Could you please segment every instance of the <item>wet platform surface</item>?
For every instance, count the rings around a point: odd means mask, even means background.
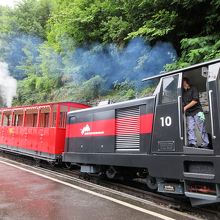
[[[4,164],[0,162],[0,219],[3,220],[19,219],[26,220],[45,219],[52,220],[59,220],[63,219],[68,220],[112,220],[114,219],[119,220],[132,220],[155,219],[160,219],[160,218],[147,214],[102,198],[78,190],[44,178]]]

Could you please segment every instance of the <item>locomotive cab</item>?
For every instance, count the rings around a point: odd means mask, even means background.
[[[214,121],[217,121],[218,113],[219,92],[219,63],[208,66],[210,67],[204,66],[165,76],[161,78],[154,95],[157,96],[156,101],[154,128],[154,135],[152,147],[152,153],[179,152],[183,152],[191,154],[196,154],[200,153],[205,154],[213,154],[215,140],[216,138],[215,131],[219,131],[219,125]],[[182,100],[182,80],[183,76],[189,78],[192,85],[198,89],[202,107],[206,118],[206,129],[209,137],[210,149],[192,148],[188,147],[186,126],[186,117],[183,111]],[[198,145],[201,145],[201,137],[196,127],[196,136],[198,141]]]
[[[156,99],[154,123],[151,151],[153,155],[161,156],[161,158],[178,158],[178,160],[173,159],[173,164],[182,164],[183,191],[191,200],[192,204],[196,205],[219,202],[219,190],[220,176],[218,170],[219,165],[220,145],[219,107],[220,101],[220,78],[219,74],[220,68],[220,63],[218,59],[215,63],[206,63],[166,74],[160,78],[160,82],[155,92]],[[190,79],[191,84],[197,88],[199,93],[201,103],[205,116],[206,130],[208,134],[210,144],[209,149],[205,149],[196,147],[188,147],[187,136],[187,130],[186,117],[183,111],[182,98],[182,80],[184,76]],[[159,172],[156,171],[156,176],[163,176],[163,180],[158,183],[160,192],[166,192],[170,193],[170,180],[166,181],[168,176],[179,176],[181,168],[171,168],[172,172],[177,172],[173,175],[168,171],[167,162],[166,160],[160,164],[161,168]],[[201,145],[201,135],[197,128],[196,130],[197,144]],[[176,187],[176,183],[173,183],[173,193],[179,193],[174,189],[182,186],[181,184]]]

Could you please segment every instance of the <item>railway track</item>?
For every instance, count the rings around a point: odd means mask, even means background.
[[[40,163],[40,164],[31,158],[19,155],[20,156],[6,153],[0,151],[0,157],[4,158],[11,161],[25,165],[33,167],[50,175],[56,176],[58,178],[64,178],[68,181],[73,181],[74,184],[83,185],[86,187],[91,187],[97,186],[97,190],[105,189],[106,192],[116,193],[120,196],[125,195],[128,197],[140,202],[145,203],[149,201],[158,205],[165,209],[170,209],[174,211],[181,212],[195,217],[195,219],[207,219],[214,220],[220,219],[220,206],[219,204],[202,207],[191,207],[189,200],[184,197],[170,196],[158,193],[147,191],[145,185],[134,181],[130,181],[126,182],[122,180],[115,180],[117,181],[103,179],[96,176],[82,176],[77,168],[70,170],[61,165],[55,166],[50,165],[44,162]]]

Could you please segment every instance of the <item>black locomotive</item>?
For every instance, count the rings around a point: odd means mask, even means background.
[[[160,192],[178,194],[182,194],[190,198],[192,205],[199,205],[220,202],[220,173],[217,168],[220,167],[220,119],[220,59],[215,60],[191,66],[190,67],[148,78],[143,80],[158,80],[158,85],[153,95],[145,98],[97,107],[74,111],[68,113],[67,129],[66,134],[66,145],[63,157],[63,162],[78,163],[81,167],[81,172],[92,173],[104,173],[110,178],[114,178],[119,174],[132,178],[137,177],[145,179],[149,187]],[[183,112],[182,99],[182,77],[188,77],[197,88],[202,98],[202,103],[206,118],[206,125],[210,140],[211,148],[207,149],[188,147],[187,141],[185,116]],[[199,133],[197,132],[198,140],[200,140]]]

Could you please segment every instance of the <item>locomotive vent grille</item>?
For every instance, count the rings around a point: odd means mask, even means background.
[[[134,107],[133,107],[121,109],[116,110],[116,152],[129,151],[139,151],[140,149],[140,106],[136,106]]]

